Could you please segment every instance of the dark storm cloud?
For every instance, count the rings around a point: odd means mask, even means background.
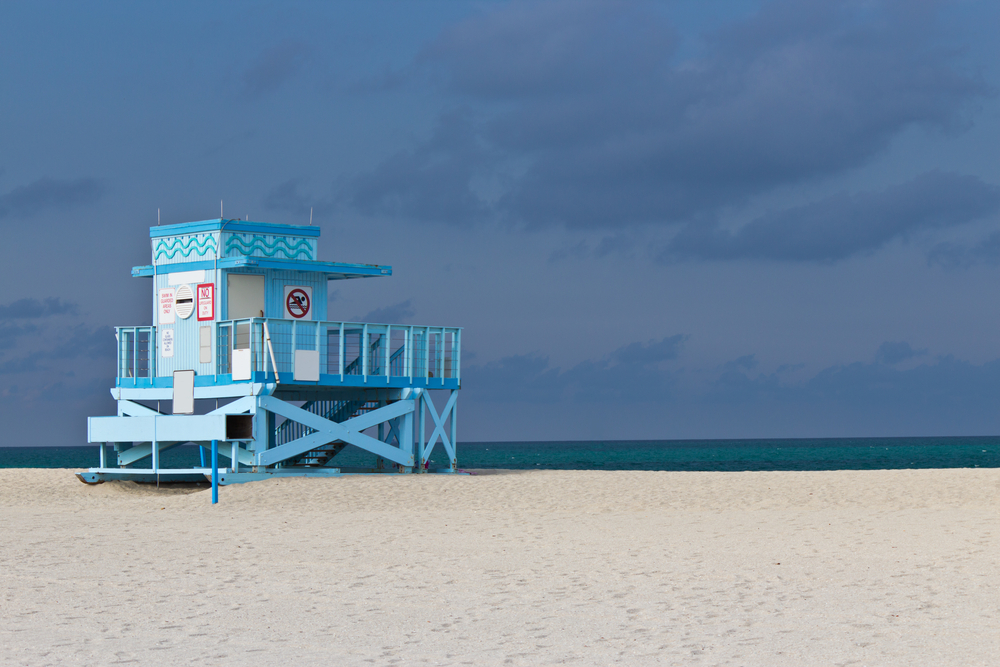
[[[362,322],[389,323],[403,323],[408,321],[415,315],[415,311],[412,306],[412,300],[408,299],[404,301],[390,306],[374,309],[356,321]]]
[[[337,199],[368,215],[391,215],[432,222],[445,222],[459,224],[473,224],[491,215],[491,208],[475,190],[473,180],[486,174],[494,165],[482,140],[467,114],[455,112],[443,117],[430,140],[411,150],[400,151],[383,161],[371,172],[358,175],[342,186]]]
[[[77,304],[66,302],[57,297],[50,297],[44,299],[24,298],[5,305],[0,305],[0,320],[44,318],[55,315],[72,314],[77,314]]]
[[[8,216],[26,218],[48,208],[64,209],[96,202],[104,195],[104,188],[98,180],[91,178],[65,180],[42,178],[24,186],[19,186],[0,196],[0,219]]]
[[[687,225],[667,246],[662,258],[745,259],[833,261],[878,248],[892,240],[923,229],[952,227],[995,214],[1000,208],[1000,189],[975,177],[932,171],[906,183],[877,192],[868,192],[851,195],[843,193],[806,205],[763,215],[733,232],[696,224]]]
[[[245,71],[242,77],[243,92],[252,97],[262,96],[275,91],[299,72],[310,57],[310,50],[302,43],[292,40],[286,40],[281,43],[262,52],[252,65]]]
[[[640,223],[690,222],[780,186],[836,174],[868,162],[904,129],[919,126],[949,130],[961,127],[966,104],[988,92],[981,81],[960,71],[957,52],[946,47],[935,3],[768,2],[756,15],[710,36],[696,57],[679,56],[673,29],[655,6],[644,3],[553,2],[508,4],[448,28],[418,57],[414,70],[443,87],[472,112],[468,123],[443,122],[430,141],[391,157],[341,190],[341,199],[362,211],[463,224],[490,214],[537,224],[559,223],[579,228],[614,228]],[[484,178],[494,189],[476,187]]]

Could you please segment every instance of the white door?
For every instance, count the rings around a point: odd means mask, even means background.
[[[229,273],[227,277],[227,320],[239,319],[264,316],[265,308],[265,297],[264,276],[260,275],[236,274]]]

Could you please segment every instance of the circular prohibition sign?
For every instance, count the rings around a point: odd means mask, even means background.
[[[289,314],[294,318],[299,319],[304,317],[309,313],[310,307],[310,300],[308,295],[303,289],[293,289],[288,294],[286,301],[286,308]]]

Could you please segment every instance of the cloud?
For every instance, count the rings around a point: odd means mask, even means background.
[[[697,56],[680,55],[673,27],[654,4],[641,2],[598,3],[554,2],[505,4],[449,27],[416,58],[410,77],[414,84],[444,89],[464,111],[461,122],[441,122],[430,139],[392,157],[346,184],[340,198],[362,212],[464,224],[494,216],[536,225],[557,224],[578,228],[606,228],[709,220],[721,210],[777,188],[839,174],[867,163],[903,131],[916,126],[947,131],[961,130],[969,104],[989,94],[984,82],[960,69],[960,52],[948,44],[936,3],[855,2],[804,3],[788,1],[766,3],[757,13],[706,37]]]
[[[566,401],[580,403],[634,401],[645,402],[663,400],[669,397],[674,381],[673,372],[663,368],[662,363],[676,360],[687,335],[676,335],[657,340],[633,343],[619,348],[600,359],[585,361],[566,370],[549,366],[548,357],[535,354],[509,356],[484,365],[467,367],[463,372],[463,383],[467,377],[469,386],[474,387],[477,398],[501,402],[553,403]]]
[[[95,360],[106,360],[115,358],[116,345],[114,332],[109,326],[92,328],[80,323],[72,327],[61,329],[58,339],[49,338],[35,343],[31,352],[23,350],[0,363],[0,375],[27,373],[37,373],[45,371],[67,371],[65,362],[80,359]]]
[[[357,321],[363,322],[384,323],[392,324],[395,323],[405,323],[415,315],[411,299],[406,300],[393,305],[372,310]]]
[[[255,61],[242,75],[243,92],[250,97],[259,97],[274,92],[298,73],[311,57],[311,51],[304,43],[289,39],[262,52]]]
[[[338,203],[346,204],[367,215],[376,216],[388,215],[429,222],[441,222],[469,225],[494,216],[494,212],[475,186],[475,178],[492,169],[493,165],[487,149],[467,113],[455,111],[442,118],[431,138],[414,149],[399,151],[382,162],[370,172],[359,174],[339,186],[336,196]]]
[[[47,178],[42,178],[24,186],[18,186],[0,197],[0,219],[8,216],[26,218],[48,208],[64,209],[97,202],[103,195],[105,190],[100,181],[92,178],[83,178],[71,180],[62,180]]]
[[[926,350],[915,350],[907,342],[885,342],[879,346],[874,363],[857,362],[831,365],[799,381],[788,381],[781,369],[773,373],[753,373],[751,368],[739,370],[730,365],[715,379],[706,393],[693,395],[693,402],[705,406],[740,406],[745,410],[764,409],[791,422],[808,413],[809,429],[831,429],[827,435],[850,434],[859,435],[857,424],[862,423],[882,434],[890,423],[897,436],[912,433],[946,433],[954,435],[971,432],[962,421],[950,421],[956,415],[974,416],[977,429],[982,427],[984,411],[997,401],[1000,384],[1000,359],[978,365],[947,355],[929,357]],[[923,363],[899,368],[900,363],[923,357]]]
[[[307,214],[314,204],[306,195],[300,192],[300,188],[304,183],[304,179],[290,179],[272,188],[265,196],[263,200],[263,206],[270,210],[280,210],[302,215]]]
[[[757,356],[753,354],[742,356],[734,360],[727,362],[722,366],[725,371],[748,371],[754,369],[758,364],[756,357]]]
[[[44,299],[24,298],[6,305],[0,305],[0,320],[23,319],[34,319],[66,314],[75,315],[78,311],[77,304],[63,301],[57,297],[49,297]]]
[[[646,343],[635,342],[620,348],[611,353],[611,358],[617,363],[634,367],[641,367],[659,363],[663,361],[673,360],[678,357],[682,343],[686,340],[686,336],[678,334],[673,336],[664,338],[658,341],[650,341]]]
[[[973,176],[934,171],[878,192],[866,192],[853,195],[843,193],[809,204],[763,215],[733,232],[696,224],[687,225],[667,246],[661,259],[758,259],[812,261],[832,261],[879,248],[890,241],[924,229],[953,227],[995,214],[1000,210],[1000,189]]]
[[[0,349],[8,349],[14,347],[19,339],[25,335],[37,333],[38,327],[33,324],[23,325],[13,324],[9,322],[0,322]]]
[[[928,254],[928,263],[932,265],[939,265],[946,268],[966,268],[978,264],[988,264],[993,265],[1000,264],[1000,232],[995,232],[972,246],[945,242],[935,245]]]
[[[115,355],[115,332],[109,327],[91,327],[75,320],[79,314],[77,304],[64,301],[56,296],[41,299],[25,298],[0,306],[0,350],[5,351],[5,358],[0,364],[0,374],[34,373],[52,371],[58,373],[68,370],[64,362],[68,360],[87,359],[113,359]],[[55,325],[44,321],[50,317],[69,316],[69,320],[60,318]]]
[[[885,341],[878,349],[876,356],[876,360],[880,363],[890,365],[894,365],[902,362],[922,355],[926,353],[927,349],[914,350],[908,342],[895,342]]]
[[[903,343],[889,343],[880,346],[876,361],[835,364],[803,377],[800,364],[785,365],[772,372],[758,372],[755,354],[747,355],[712,368],[691,368],[674,359],[662,364],[654,361],[623,364],[615,362],[629,346],[597,359],[582,362],[566,369],[551,365],[543,355],[515,355],[484,365],[463,365],[463,399],[474,414],[496,414],[515,409],[529,422],[520,427],[541,431],[555,423],[565,425],[556,430],[563,439],[595,437],[592,431],[636,438],[691,437],[832,437],[890,435],[954,435],[995,432],[999,421],[993,408],[1000,397],[1000,359],[977,365],[948,355],[932,357]],[[900,366],[900,362],[921,359],[921,364]],[[494,425],[501,430],[508,426],[499,421]]]
[[[626,81],[639,77],[657,77],[679,43],[676,32],[647,4],[631,2],[613,3],[562,0],[557,2],[516,2],[449,27],[418,56],[418,63],[430,67],[440,67],[449,88],[473,98],[502,100],[519,99],[557,99],[569,95],[592,96],[595,88],[622,85],[623,64],[628,63],[632,74]]]

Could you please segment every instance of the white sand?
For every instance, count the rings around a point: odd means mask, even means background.
[[[210,506],[210,491],[161,490],[124,482],[85,487],[66,470],[0,470],[0,665],[143,663],[233,665],[451,664],[906,665],[1000,665],[1000,470],[954,470],[774,473],[532,472],[454,477],[432,475],[262,482],[221,488],[221,505]]]

